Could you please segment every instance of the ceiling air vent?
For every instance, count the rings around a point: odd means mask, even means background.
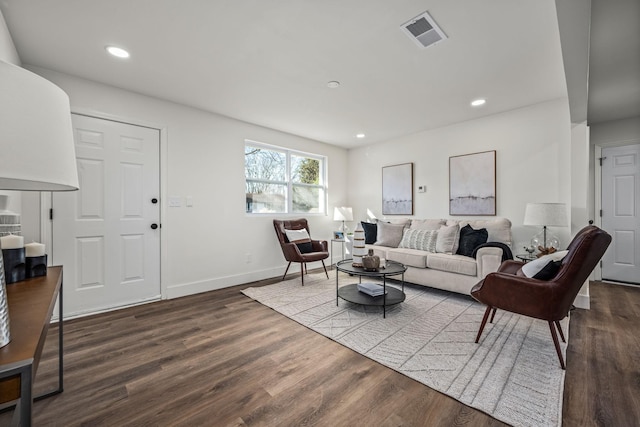
[[[401,28],[405,34],[421,47],[424,48],[448,38],[447,37],[434,20],[426,11],[424,13],[412,19],[401,26]]]

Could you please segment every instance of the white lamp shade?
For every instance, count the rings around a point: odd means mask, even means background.
[[[51,82],[29,71],[15,65],[0,61],[0,189],[11,190],[56,191],[77,190],[79,185],[77,171],[69,102],[67,94]]]
[[[565,203],[527,203],[523,225],[544,226],[561,226],[563,227],[568,225],[568,220]]]
[[[335,207],[334,210],[334,215],[333,220],[336,221],[353,221],[353,215],[352,208],[350,207]]]

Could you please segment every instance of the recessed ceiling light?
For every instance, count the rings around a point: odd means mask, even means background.
[[[476,99],[471,102],[471,106],[477,107],[480,106],[484,105],[486,102],[486,100],[484,99]]]
[[[356,133],[356,138],[363,139],[361,138],[365,138],[365,134],[363,133],[358,133],[357,135]]]
[[[330,81],[327,83],[327,87],[330,88],[336,88],[340,86],[340,83],[337,81]]]
[[[113,46],[106,46],[105,49],[106,49],[108,53],[119,58],[127,58],[131,55],[127,51],[121,48]]]

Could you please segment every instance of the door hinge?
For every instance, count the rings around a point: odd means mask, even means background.
[[[601,166],[603,165],[603,160],[607,158],[608,157],[600,157],[599,160],[600,167]]]
[[[603,215],[603,211],[604,210],[600,209],[599,214],[600,217],[604,216]]]
[[[600,268],[603,268],[603,261],[602,260],[598,263],[600,263]]]
[[[49,210],[49,218],[52,222],[53,218],[53,210],[51,207]]]

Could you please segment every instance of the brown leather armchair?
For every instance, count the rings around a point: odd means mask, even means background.
[[[297,245],[293,243],[290,243],[286,235],[285,230],[300,230],[304,228],[310,235],[308,223],[306,219],[297,219],[293,220],[273,220],[273,224],[285,259],[289,262],[283,276],[283,281],[292,262],[301,263],[301,274],[302,284],[304,287],[304,275],[306,271],[306,262],[321,261],[328,280],[328,274],[323,260],[329,257],[328,244],[326,240],[311,240],[312,248],[312,252],[306,253],[301,253]]]
[[[568,252],[562,261],[559,270],[551,280],[545,281],[516,274],[524,263],[511,260],[503,262],[497,272],[489,274],[471,289],[471,295],[478,301],[487,305],[485,313],[475,342],[478,343],[483,330],[492,311],[491,323],[497,309],[501,309],[523,315],[547,321],[562,369],[566,369],[555,328],[566,343],[559,321],[566,317],[580,289],[604,254],[611,241],[611,236],[597,227],[589,225],[578,232],[567,248]]]

